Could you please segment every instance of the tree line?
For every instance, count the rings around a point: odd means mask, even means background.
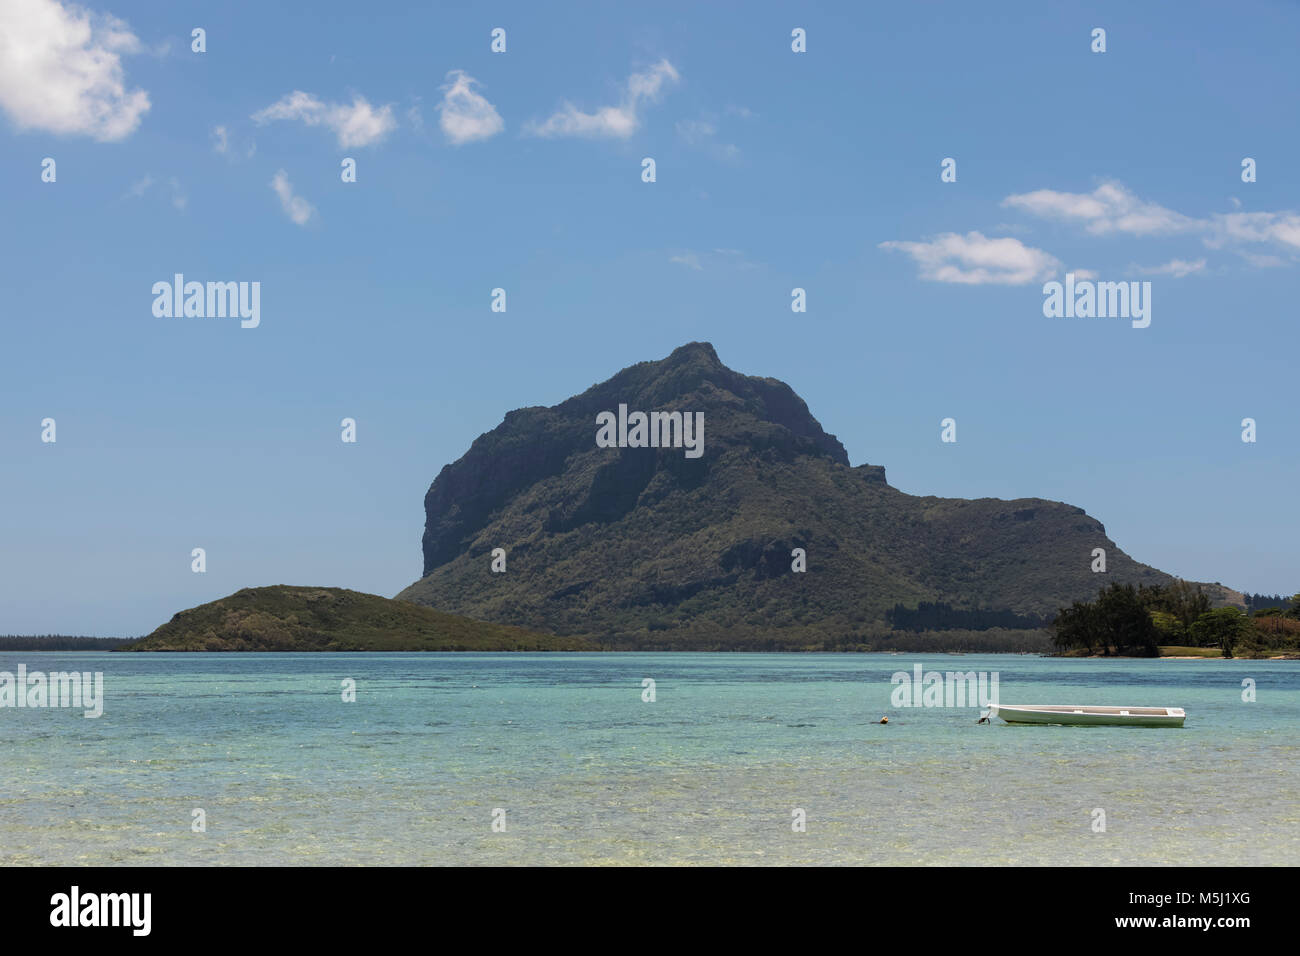
[[[1226,658],[1238,652],[1254,656],[1269,650],[1300,650],[1300,594],[1274,603],[1269,597],[1250,613],[1234,606],[1215,608],[1200,586],[1180,580],[1171,585],[1137,585],[1113,583],[1101,589],[1095,601],[1075,601],[1070,608],[1062,608],[1050,626],[1058,651],[1078,651],[1105,656],[1159,656],[1161,645],[1220,649]]]
[[[81,636],[53,635],[0,635],[0,650],[11,651],[42,651],[85,650],[95,651],[110,650],[135,640],[134,638],[105,638]]]
[[[1243,594],[1244,601],[1248,614],[1273,608],[1285,612],[1289,610],[1294,611],[1296,607],[1296,600],[1300,595],[1289,597],[1279,595]]]

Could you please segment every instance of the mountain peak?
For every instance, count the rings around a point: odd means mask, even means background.
[[[755,443],[775,449],[785,456],[813,455],[848,465],[848,454],[836,437],[824,431],[807,406],[789,385],[776,379],[744,375],[724,365],[710,342],[691,342],[677,348],[664,359],[637,363],[553,409],[563,414],[593,414],[625,404],[629,410],[704,412],[714,447]]]
[[[689,342],[659,360],[639,362],[556,406],[518,409],[439,474],[427,492],[423,577],[398,596],[478,619],[612,639],[617,646],[750,646],[760,632],[782,635],[772,640],[845,646],[898,626],[897,607],[943,606],[953,619],[979,624],[994,609],[1003,625],[1036,626],[1057,607],[1091,595],[1097,585],[1089,566],[1095,547],[1106,549],[1110,579],[1163,584],[1169,577],[1130,559],[1107,537],[1100,523],[1068,505],[1038,500],[917,498],[888,486],[881,466],[851,466],[842,444],[823,429],[793,388],[777,379],[744,375],[725,366],[708,342]]]
[[[650,495],[661,496],[698,487],[713,469],[737,457],[756,456],[776,464],[810,457],[848,466],[848,455],[839,440],[824,431],[801,398],[783,381],[743,375],[724,366],[710,342],[689,342],[660,360],[637,363],[556,406],[521,408],[507,414],[500,425],[476,439],[464,456],[441,471],[426,494],[426,529],[423,541],[425,573],[460,556],[491,523],[544,484],[556,495],[548,498],[542,523],[549,529],[576,527],[588,521],[609,523],[632,511]],[[597,439],[600,416],[618,416],[624,421],[637,413],[688,416],[702,447],[686,455],[681,447],[601,447]]]
[[[678,347],[662,362],[666,364],[677,365],[700,362],[722,368],[722,364],[713,345],[708,342],[693,341]]]

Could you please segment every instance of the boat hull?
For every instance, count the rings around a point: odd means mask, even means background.
[[[1183,727],[1185,718],[1183,708],[1165,707],[1113,707],[1058,705],[1017,706],[1005,705],[991,705],[990,712],[1010,724],[1037,724],[1073,726],[1129,726],[1152,727]]]

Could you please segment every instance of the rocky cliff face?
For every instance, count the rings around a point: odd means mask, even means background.
[[[774,379],[745,376],[725,367],[708,343],[689,343],[661,361],[639,363],[555,407],[517,409],[438,475],[425,497],[424,576],[397,597],[476,618],[569,634],[597,634],[618,646],[690,646],[695,639],[716,645],[768,635],[788,646],[790,634],[847,645],[887,629],[886,614],[896,603],[944,602],[961,609],[1008,609],[1032,618],[1094,593],[1109,580],[1164,584],[1170,576],[1129,559],[1106,535],[1102,525],[1076,507],[1046,500],[948,499],[910,496],[888,485],[882,466],[850,466],[844,446],[822,428],[792,388]],[[640,447],[633,412],[703,413],[703,452],[694,458],[683,447]],[[620,416],[626,419],[605,433],[607,439],[626,434],[626,447],[599,447],[598,415]],[[1108,573],[1090,571],[1092,548],[1106,549]],[[505,549],[506,572],[491,571],[493,549]],[[806,552],[806,572],[794,572],[795,548]]]
[[[549,531],[564,532],[589,522],[612,524],[636,507],[652,483],[660,494],[705,484],[711,466],[729,451],[753,452],[772,460],[792,461],[801,456],[820,457],[847,466],[847,453],[835,437],[825,433],[793,390],[781,381],[743,376],[723,366],[710,344],[693,342],[678,349],[664,361],[640,363],[558,406],[525,408],[509,412],[500,426],[476,440],[463,458],[442,470],[425,497],[424,575],[455,559],[501,509],[538,483],[551,483],[557,492],[543,521]],[[706,423],[706,452],[699,459],[687,459],[681,449],[600,449],[595,446],[596,414],[616,411],[621,403],[633,411],[703,411]]]

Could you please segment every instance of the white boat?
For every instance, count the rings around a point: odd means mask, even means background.
[[[1186,716],[1184,709],[1176,707],[1132,707],[1064,705],[990,705],[988,716],[997,716],[1010,724],[1044,724],[1098,726],[1182,727]]]

